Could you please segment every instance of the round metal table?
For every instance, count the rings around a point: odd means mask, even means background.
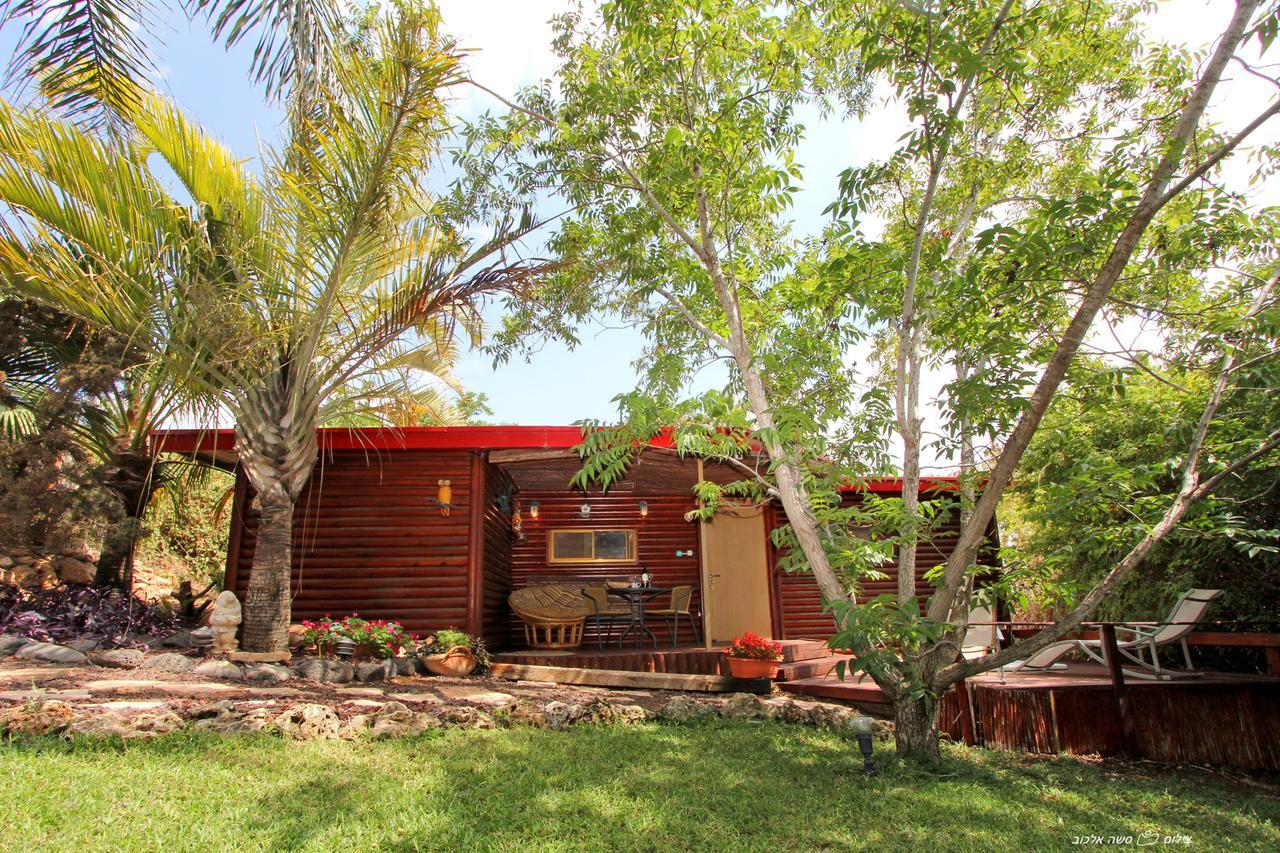
[[[636,630],[637,646],[642,642],[641,633],[647,634],[656,648],[657,638],[647,626],[645,620],[645,603],[662,594],[672,592],[672,587],[640,586],[638,587],[606,587],[607,594],[626,599],[629,605],[630,617],[627,627],[619,637],[618,646],[622,646],[628,634]]]

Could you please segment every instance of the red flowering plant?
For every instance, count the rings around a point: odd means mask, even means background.
[[[380,657],[393,657],[401,655],[415,647],[417,639],[396,622],[382,619],[367,620],[355,613],[341,620],[335,620],[327,615],[321,620],[314,622],[305,620],[301,623],[304,627],[303,644],[314,644],[318,647],[332,647],[339,639],[347,639],[357,644],[372,646]]]
[[[304,620],[300,623],[304,628],[302,639],[304,645],[314,645],[319,649],[326,647],[331,649],[337,640],[344,637],[341,628],[341,623],[334,620],[327,615],[319,621]]]
[[[752,632],[748,632],[736,638],[726,652],[727,657],[746,659],[772,661],[781,660],[783,655],[781,644],[764,638]]]

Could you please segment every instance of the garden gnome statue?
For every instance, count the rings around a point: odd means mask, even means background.
[[[213,635],[212,651],[216,653],[234,652],[238,649],[237,630],[241,622],[241,606],[235,594],[228,589],[217,595],[209,622]]]

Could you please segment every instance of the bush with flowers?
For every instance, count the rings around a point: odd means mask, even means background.
[[[763,638],[752,632],[748,632],[736,638],[726,652],[727,657],[743,659],[773,661],[781,660],[783,655],[781,643]]]
[[[345,639],[372,647],[380,658],[401,656],[412,650],[416,644],[416,638],[396,622],[382,619],[368,620],[361,618],[357,612],[340,620],[335,620],[327,614],[323,619],[316,621],[305,620],[301,623],[304,629],[302,639],[304,644],[316,646],[318,650],[330,650],[338,640]]]

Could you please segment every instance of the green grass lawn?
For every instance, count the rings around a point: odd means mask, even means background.
[[[1071,759],[1039,760],[988,751],[951,749],[942,767],[931,770],[887,760],[882,777],[865,779],[855,747],[829,733],[772,723],[582,727],[564,732],[518,729],[487,731],[445,730],[419,738],[385,741],[291,743],[275,738],[180,734],[146,742],[23,740],[0,746],[0,779],[6,802],[0,846],[11,850],[408,849],[814,850],[823,849],[1063,849],[1078,835],[1188,834],[1195,849],[1280,849],[1280,799],[1247,789],[1234,790],[1203,773],[1185,781],[1167,772],[1117,775]],[[888,760],[888,743],[878,743],[878,752]]]

